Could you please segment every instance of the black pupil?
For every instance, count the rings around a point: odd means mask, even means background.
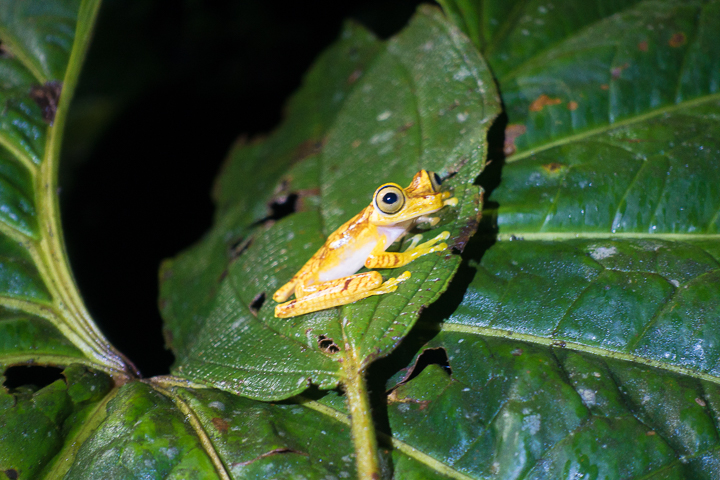
[[[383,202],[389,205],[396,203],[398,200],[398,196],[397,194],[392,192],[387,192],[383,197]]]

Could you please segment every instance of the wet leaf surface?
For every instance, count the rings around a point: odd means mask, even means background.
[[[422,235],[428,239],[447,229],[451,235],[450,244],[464,244],[476,225],[480,204],[479,189],[472,184],[483,166],[484,134],[497,111],[491,77],[467,40],[445,22],[436,10],[425,9],[397,36],[384,43],[370,40],[369,34],[357,26],[349,26],[338,43],[320,59],[307,78],[306,85],[291,104],[289,119],[271,139],[233,151],[215,190],[220,206],[216,227],[198,246],[164,266],[161,300],[169,334],[178,359],[174,372],[181,376],[258,399],[282,399],[301,392],[312,383],[325,389],[335,387],[343,376],[341,360],[346,349],[356,350],[364,365],[392,351],[411,328],[420,310],[434,301],[446,287],[460,260],[450,252],[424,256],[404,268],[385,273],[388,278],[408,270],[413,274],[395,293],[371,298],[346,306],[288,319],[275,319],[272,294],[303,265],[335,229],[369,204],[376,186],[391,180],[405,186],[420,168],[440,173],[461,203],[459,207],[444,210],[440,224]],[[309,118],[317,123],[311,130],[302,116],[309,108],[305,101],[327,106],[331,98],[337,105]],[[282,218],[272,218],[274,209],[290,195],[296,195],[295,212]],[[321,79],[336,88],[325,88],[318,103],[315,83],[330,62],[339,65],[331,70],[333,77]],[[256,195],[236,187],[248,178],[248,170],[263,183]],[[306,137],[299,137],[295,125],[302,122]],[[338,352],[323,348],[325,340],[336,345]],[[258,310],[256,299],[264,293],[266,299]],[[200,268],[215,275],[194,276]],[[227,226],[244,222],[236,231]]]
[[[315,65],[289,106],[286,122],[270,137],[234,146],[213,192],[218,206],[214,228],[192,248],[163,266],[161,301],[168,343],[178,358],[172,376],[122,384],[73,360],[114,372],[110,357],[88,355],[88,345],[58,311],[58,287],[48,283],[34,245],[43,245],[43,217],[33,169],[43,169],[50,131],[63,121],[63,93],[52,128],[29,91],[63,77],[70,53],[43,60],[37,53],[53,50],[24,29],[6,25],[9,8],[0,9],[4,96],[8,109],[0,121],[0,187],[2,239],[0,361],[4,367],[28,361],[65,367],[64,378],[43,386],[0,387],[0,477],[20,478],[354,478],[357,473],[345,395],[336,387],[342,378],[340,361],[349,345],[368,363],[382,358],[370,372],[374,415],[379,433],[381,471],[386,478],[564,478],[713,479],[720,475],[719,393],[720,233],[718,117],[720,113],[720,1],[566,2],[442,2],[448,18],[469,36],[465,38],[434,9],[423,9],[403,32],[384,42],[352,23]],[[406,184],[419,167],[439,171],[460,201],[426,237],[448,229],[456,251],[422,258],[408,266],[414,277],[394,294],[291,319],[274,319],[272,295],[341,223],[368,204],[375,187],[386,180]],[[484,165],[485,136],[496,111],[493,82],[499,86],[507,118],[504,161],[500,185],[491,192],[480,235],[470,240],[482,204],[474,181]],[[68,7],[88,17],[85,3],[58,3],[51,31],[62,31]],[[495,79],[490,77],[478,52],[486,57]],[[16,18],[33,9],[29,1]]]
[[[81,59],[88,44],[90,28],[98,5],[95,1],[30,1],[20,2],[5,1],[0,4],[0,101],[3,105],[0,121],[0,367],[23,363],[37,363],[64,366],[74,362],[82,362],[122,376],[132,370],[112,348],[93,324],[79,296],[67,266],[57,210],[56,175],[60,139],[67,109],[77,78]]]

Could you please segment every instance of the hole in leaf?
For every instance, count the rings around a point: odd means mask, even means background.
[[[8,367],[4,373],[5,379],[4,386],[9,390],[13,390],[23,386],[32,386],[38,390],[47,386],[59,379],[65,379],[62,375],[63,370],[62,368],[47,366],[21,366]]]
[[[440,346],[439,348],[427,349],[423,351],[417,359],[408,376],[404,379],[402,383],[405,383],[410,381],[419,375],[428,366],[432,364],[440,366],[448,375],[452,375],[452,370],[450,366],[446,350]]]
[[[257,294],[252,301],[249,306],[250,312],[257,317],[257,313],[264,303],[266,298],[265,292],[260,292],[262,293]]]
[[[255,222],[256,225],[279,220],[295,212],[297,209],[299,195],[293,192],[288,194],[279,196],[272,200],[268,205],[270,211],[269,215]]]
[[[318,336],[318,345],[321,350],[327,353],[334,354],[339,352],[340,350],[336,343],[332,339],[327,336],[323,334]]]
[[[19,475],[17,470],[11,468],[4,471],[5,474],[7,478],[11,480],[15,480],[19,478]]]

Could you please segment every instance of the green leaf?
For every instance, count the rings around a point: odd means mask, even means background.
[[[65,379],[58,380],[37,391],[28,388],[20,389],[12,393],[0,387],[0,470],[9,478],[40,478],[44,466],[51,463],[51,459],[60,452],[64,453],[73,449],[72,444],[65,443],[66,437],[77,434],[78,427],[91,416],[97,414],[98,405],[102,405],[104,396],[111,390],[112,380],[104,374],[95,372],[77,364],[69,367],[63,372]],[[52,472],[55,468],[51,468],[44,473]]]
[[[459,264],[459,256],[448,253],[429,254],[386,276],[395,278],[407,270],[413,275],[399,286],[397,292],[290,319],[276,319],[270,298],[307,260],[333,231],[369,204],[373,190],[388,180],[406,184],[420,168],[452,177],[447,183],[461,206],[444,213],[441,223],[426,238],[449,230],[453,247],[460,251],[477,226],[481,197],[473,182],[484,166],[485,134],[499,107],[487,68],[469,42],[434,9],[421,9],[405,30],[382,45],[357,26],[347,27],[340,41],[319,62],[291,107],[289,119],[269,141],[233,151],[215,193],[220,207],[214,230],[194,249],[163,267],[161,304],[177,359],[173,372],[182,377],[256,399],[275,400],[294,396],[313,384],[325,390],[344,384],[350,407],[360,477],[378,474],[375,439],[364,380],[367,365],[391,352],[409,332],[422,309],[431,303],[445,290]],[[286,203],[296,197],[298,213],[276,220],[258,206]],[[249,178],[258,178],[252,187],[244,188]],[[313,116],[306,113],[321,105]]]
[[[3,253],[0,359],[4,366],[32,359],[42,364],[68,365],[75,360],[112,374],[115,379],[81,365],[67,366],[62,379],[43,388],[0,389],[0,472],[20,478],[349,478],[373,472],[387,478],[575,478],[712,479],[720,472],[719,381],[720,254],[717,122],[720,105],[720,2],[487,2],[443,1],[449,19],[469,35],[467,39],[434,9],[422,8],[403,33],[381,42],[359,26],[348,24],[339,41],[320,58],[290,105],[286,122],[268,138],[235,146],[213,192],[218,208],[214,227],[197,245],[163,266],[161,303],[168,340],[178,359],[171,376],[138,381],[123,375],[124,365],[88,321],[64,263],[54,201],[40,180],[53,178],[61,124],[69,96],[62,96],[52,128],[45,126],[40,107],[21,93],[58,68],[57,59],[22,60],[43,43],[19,41],[35,29],[0,26],[8,52],[7,115],[28,115],[34,120],[6,125],[40,125],[41,137],[0,128],[7,166],[0,173],[15,190],[1,188],[0,230]],[[414,276],[394,294],[291,319],[274,319],[271,297],[339,225],[366,205],[375,187],[386,180],[405,184],[420,167],[454,175],[448,182],[460,201],[426,237],[449,229],[456,252],[424,257],[407,266]],[[474,181],[484,165],[486,132],[498,109],[492,83],[499,85],[508,120],[502,181],[492,192],[481,236],[462,251],[476,227],[480,199]],[[95,10],[81,2],[77,33],[65,61],[63,93],[73,82]],[[376,449],[372,425],[377,425],[378,463],[368,469],[361,456]],[[495,76],[491,77],[476,49],[484,53]],[[368,372],[371,403],[363,381]]]
[[[374,189],[385,181],[405,183],[421,168],[456,175],[448,182],[462,206],[446,214],[433,232],[423,233],[427,239],[446,229],[457,247],[461,249],[475,226],[479,202],[478,189],[471,184],[483,166],[483,136],[497,110],[491,82],[481,60],[464,37],[446,23],[436,10],[423,9],[402,33],[383,44],[357,26],[348,26],[337,44],[324,54],[307,78],[305,86],[291,104],[289,118],[278,132],[263,142],[233,150],[215,191],[219,206],[215,227],[198,246],[163,266],[161,304],[177,360],[174,372],[181,376],[257,399],[282,399],[303,391],[311,382],[324,389],[336,387],[345,375],[341,361],[349,350],[356,352],[360,368],[392,351],[411,328],[421,308],[433,302],[446,287],[460,260],[454,255],[428,255],[387,276],[410,270],[413,276],[393,294],[363,300],[355,304],[290,319],[275,319],[270,297],[319,248],[330,233],[369,203]],[[279,203],[296,194],[298,212],[276,222],[267,219],[266,204]],[[320,335],[336,343],[340,352],[324,351]],[[259,311],[252,306],[267,297]]]
[[[3,368],[20,363],[34,363],[63,366],[79,362],[122,376],[134,373],[118,353],[112,348],[94,325],[81,300],[69,271],[60,227],[57,200],[57,167],[63,126],[99,3],[95,1],[28,0],[20,2],[5,0],[0,3],[0,40],[3,44],[0,59],[0,100],[4,106],[0,121],[0,364]]]

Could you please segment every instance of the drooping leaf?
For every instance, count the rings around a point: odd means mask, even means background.
[[[44,468],[48,471],[53,471],[55,467],[47,469],[46,465],[53,465],[51,461],[56,454],[66,454],[74,448],[74,444],[66,442],[66,437],[78,435],[83,423],[98,414],[98,406],[102,404],[103,397],[111,390],[112,382],[107,375],[93,371],[77,364],[69,367],[63,372],[65,379],[60,379],[37,391],[27,388],[10,393],[0,386],[0,469],[7,478],[23,479],[40,478]]]
[[[0,278],[0,368],[27,362],[63,366],[80,362],[123,376],[133,371],[96,328],[82,302],[68,268],[59,222],[56,187],[57,166],[64,120],[77,80],[80,65],[87,47],[94,18],[99,5],[97,1],[60,0],[47,1],[31,0],[21,2],[6,0],[0,2],[0,98],[3,108],[0,120]]]

